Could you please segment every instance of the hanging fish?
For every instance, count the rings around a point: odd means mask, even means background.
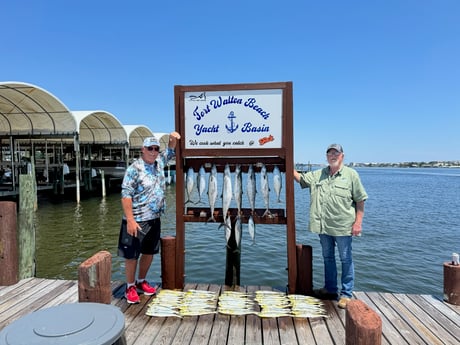
[[[231,175],[230,168],[228,164],[226,164],[224,170],[223,184],[222,197],[222,207],[224,223],[227,218],[230,205],[232,197],[232,190]]]
[[[217,169],[215,165],[215,164],[212,165],[210,176],[209,174],[208,189],[208,197],[211,213],[211,217],[207,220],[210,221],[216,222],[216,220],[214,217],[215,202],[216,202],[218,192],[217,177]]]
[[[193,190],[195,177],[194,178],[195,174],[193,167],[189,167],[189,168],[186,175],[186,180],[187,200],[185,203],[186,204],[190,202],[192,202],[191,199],[191,194]]]
[[[254,220],[252,214],[248,219],[248,230],[250,237],[252,240],[252,244],[255,244],[255,238],[256,232]]]
[[[266,209],[262,217],[268,216],[269,217],[273,217],[269,209],[269,197],[270,191],[268,177],[267,170],[265,164],[263,164],[261,168],[261,188]]]
[[[199,196],[199,200],[198,203],[202,203],[201,198],[205,190],[206,186],[206,181],[205,176],[206,178],[206,173],[204,168],[205,167],[201,166],[198,173],[197,178],[197,187]]]
[[[242,223],[241,216],[238,214],[236,218],[234,230],[235,234],[235,238],[236,246],[239,250],[241,247]]]
[[[254,169],[252,163],[248,168],[247,188],[247,192],[249,203],[252,213],[253,214],[254,214],[255,206],[256,186],[256,179]]]
[[[237,164],[235,168],[234,192],[234,196],[237,206],[238,213],[236,214],[240,215],[241,214],[242,200],[243,189],[242,188],[242,176],[241,165]]]
[[[231,224],[231,217],[227,217],[225,221],[219,225],[219,229],[222,227],[224,227],[225,233],[224,231],[225,236],[226,244],[228,247],[228,242],[231,236],[232,229]]]
[[[277,202],[279,203],[281,202],[280,197],[280,195],[282,187],[282,182],[280,170],[276,164],[273,170],[273,184],[276,196],[277,196]]]

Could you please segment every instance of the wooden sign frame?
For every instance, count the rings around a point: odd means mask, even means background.
[[[235,165],[240,164],[244,172],[251,163],[258,172],[262,164],[266,165],[269,172],[275,164],[285,175],[286,209],[269,209],[275,216],[271,218],[256,217],[258,223],[286,225],[288,286],[289,293],[294,293],[296,289],[297,277],[294,192],[293,173],[294,169],[293,154],[293,99],[292,82],[276,82],[269,83],[175,86],[175,127],[182,137],[176,151],[176,253],[175,278],[176,288],[183,289],[185,272],[185,222],[205,222],[209,217],[202,217],[203,208],[197,209],[186,207],[184,194],[185,188],[183,175],[192,166],[196,172],[203,164],[209,172],[209,162],[215,163],[219,172],[223,172],[225,164]],[[224,133],[223,126],[229,131],[238,126],[231,122],[237,118],[242,120],[240,130],[238,140],[233,140],[231,136]],[[200,129],[204,128],[210,132],[218,130],[218,133],[210,133],[202,139]],[[250,210],[243,209],[243,222],[247,222]],[[236,209],[230,209],[230,214],[236,214]],[[261,215],[264,210],[256,210],[256,214]],[[203,126],[199,120],[208,120]],[[224,219],[220,213],[217,221]],[[215,115],[214,119],[209,119]]]

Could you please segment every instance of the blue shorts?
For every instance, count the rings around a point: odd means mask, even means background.
[[[161,230],[161,221],[159,217],[151,220],[139,222],[138,223],[141,228],[138,232],[138,237],[133,237],[127,233],[127,223],[126,219],[122,219],[119,237],[118,248],[118,255],[127,259],[138,259],[141,254],[153,255],[159,253]]]

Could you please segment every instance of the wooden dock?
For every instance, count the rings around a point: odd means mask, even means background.
[[[125,315],[125,335],[127,344],[139,345],[156,344],[183,344],[198,345],[239,344],[264,345],[281,344],[285,345],[306,344],[345,344],[345,310],[337,308],[336,302],[324,301],[329,317],[305,319],[286,317],[262,319],[255,315],[241,316],[230,316],[219,314],[180,318],[170,317],[161,318],[145,316],[145,311],[152,297],[141,295],[141,304],[129,305],[122,296],[124,286],[114,281],[112,304],[118,306]],[[382,344],[460,344],[460,306],[451,305],[434,296],[428,295],[401,294],[370,292],[356,292],[355,297],[362,300],[379,314],[382,320]],[[0,330],[12,322],[33,311],[65,303],[78,303],[78,281],[31,278],[22,280],[13,286],[0,286]],[[199,289],[220,292],[225,286],[202,284],[186,284],[185,289]],[[260,289],[272,289],[267,287],[249,286],[240,288],[241,291],[254,291]]]

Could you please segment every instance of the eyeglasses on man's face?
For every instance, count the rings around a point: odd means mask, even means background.
[[[342,153],[334,150],[330,150],[332,151],[327,152],[327,156],[338,156]]]
[[[150,151],[154,151],[159,152],[160,148],[157,146],[151,146],[147,147],[147,150]]]

